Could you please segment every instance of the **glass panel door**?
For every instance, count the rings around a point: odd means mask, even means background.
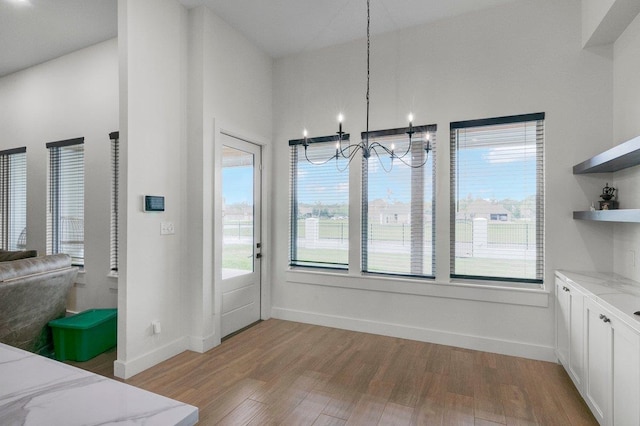
[[[222,230],[217,235],[222,238],[221,248],[222,306],[221,328],[223,337],[251,324],[260,319],[261,288],[260,283],[260,219],[261,205],[260,201],[261,187],[261,150],[259,146],[222,133],[222,151],[221,160],[222,172],[221,193],[218,199],[222,206]]]

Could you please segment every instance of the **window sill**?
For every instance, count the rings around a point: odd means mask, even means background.
[[[287,283],[292,283],[359,290],[432,297],[447,298],[527,306],[548,308],[550,292],[537,285],[526,285],[514,283],[486,282],[478,283],[462,281],[440,282],[428,279],[421,279],[368,275],[349,275],[343,272],[307,270],[295,268],[286,272]]]

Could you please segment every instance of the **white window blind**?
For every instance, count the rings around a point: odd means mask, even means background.
[[[290,224],[290,265],[342,269],[348,269],[349,233],[348,219],[349,189],[349,181],[348,160],[342,158],[335,160],[337,137],[330,136],[306,140],[310,144],[306,150],[301,140],[290,141],[291,151],[291,166],[290,183],[291,187]],[[349,135],[343,135],[343,148],[349,143]]]
[[[403,160],[396,158],[392,161],[386,155],[379,157],[373,153],[368,159],[363,158],[362,197],[362,272],[423,277],[433,277],[435,272],[434,244],[435,238],[435,210],[434,185],[435,143],[436,125],[415,127],[410,152],[408,140],[407,129],[396,129],[369,133],[369,144],[380,144],[398,156],[407,153]],[[424,151],[429,142],[430,152]]]
[[[114,273],[118,271],[118,256],[119,240],[118,236],[119,228],[119,219],[118,215],[119,209],[119,160],[119,132],[111,132],[109,136],[111,143],[111,211],[110,234],[110,270]]]
[[[26,250],[26,147],[7,150],[0,151],[0,249],[7,250]]]
[[[544,272],[544,169],[543,165],[544,113],[451,123],[451,277],[532,283],[542,283]]]
[[[72,264],[82,266],[84,264],[84,138],[70,139],[46,144],[49,151],[48,189],[47,200],[47,254],[65,253],[72,257]]]

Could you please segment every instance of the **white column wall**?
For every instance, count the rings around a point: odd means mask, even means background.
[[[640,16],[639,14],[626,30],[614,44],[614,101],[613,105],[614,117],[613,142],[608,145],[617,145],[640,135],[640,80],[637,73],[640,68]],[[613,235],[614,243],[614,270],[619,273],[629,278],[640,281],[640,224],[630,223],[628,224],[615,224]],[[615,173],[613,179],[613,186],[618,189],[617,193],[621,208],[640,208],[640,165]],[[603,143],[602,150],[609,148],[607,144]]]
[[[589,225],[572,220],[571,211],[588,208],[599,181],[588,178],[579,181],[572,175],[571,167],[600,146],[602,140],[610,136],[612,127],[612,61],[606,49],[595,52],[582,50],[580,2],[543,1],[515,3],[372,38],[371,129],[404,127],[409,110],[415,114],[414,124],[437,124],[436,241],[437,269],[435,282],[361,277],[358,273],[347,276],[288,270],[289,151],[286,140],[299,138],[304,127],[313,135],[327,135],[336,132],[335,116],[341,111],[345,114],[345,130],[355,136],[364,129],[365,95],[365,44],[362,40],[276,60],[274,83],[274,186],[273,221],[274,251],[272,316],[346,328],[431,341],[543,359],[554,359],[553,274],[556,268],[610,270],[613,265],[611,228],[590,229]],[[546,198],[545,290],[539,291],[494,288],[449,283],[449,122],[456,121],[546,111],[545,160]],[[351,198],[350,229],[359,229],[358,198]],[[359,194],[358,173],[351,173],[351,194]],[[356,231],[351,233],[350,247],[359,245]]]
[[[118,358],[115,364],[116,376],[127,378],[146,368],[185,350],[188,346],[186,320],[188,309],[185,261],[186,233],[185,205],[186,201],[187,99],[187,10],[175,0],[122,0],[118,2],[119,16],[120,68],[120,100],[123,183],[121,203],[125,217],[121,245],[121,261],[119,291],[119,313]],[[160,213],[144,213],[141,208],[143,195],[165,196],[165,211]],[[175,235],[160,235],[161,221],[174,222]],[[160,321],[162,332],[154,336],[152,331],[152,321]]]
[[[221,227],[221,218],[216,204],[220,202],[216,197],[220,190],[220,145],[217,141],[220,131],[226,131],[252,142],[263,146],[263,157],[270,157],[272,126],[272,59],[260,50],[206,7],[202,6],[189,11],[190,40],[189,53],[189,112],[188,205],[189,231],[188,252],[191,324],[191,350],[205,351],[220,342],[220,304],[219,283],[221,278],[220,255],[220,242],[215,239]],[[268,242],[268,197],[264,197],[263,243]],[[263,295],[269,295],[268,259],[263,265]],[[268,189],[269,175],[269,163],[265,162],[262,185]],[[263,296],[263,317],[268,315],[268,297]]]

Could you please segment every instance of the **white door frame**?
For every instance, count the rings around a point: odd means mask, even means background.
[[[222,238],[216,238],[222,229],[222,145],[234,146],[224,142],[231,138],[254,145],[260,150],[262,165],[257,167],[256,174],[259,174],[261,204],[260,209],[256,208],[255,214],[261,220],[261,230],[260,235],[256,235],[256,242],[261,242],[262,248],[261,252],[264,260],[265,244],[269,230],[265,225],[269,202],[265,196],[265,181],[268,181],[268,176],[265,172],[268,159],[266,152],[270,149],[266,143],[261,143],[222,128],[216,128],[215,135],[214,154],[215,160],[213,193],[214,210],[213,267],[213,290],[214,324],[216,339],[219,344],[222,328],[222,266],[221,262],[222,254]],[[266,319],[270,317],[270,287],[268,279],[268,263],[261,260],[260,275],[260,319]]]

